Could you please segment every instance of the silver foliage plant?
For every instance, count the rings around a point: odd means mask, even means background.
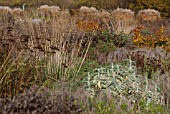
[[[147,79],[147,73],[146,76],[143,76],[137,73],[137,70],[135,62],[130,59],[126,60],[124,60],[123,64],[119,63],[112,63],[110,66],[106,67],[102,68],[104,67],[94,69],[93,72],[89,73],[88,72],[88,77],[84,80],[86,84],[87,89],[90,93],[92,98],[93,98],[99,94],[97,93],[104,92],[105,94],[109,93],[115,98],[117,98],[121,100],[126,100],[130,101],[134,103],[138,100],[140,99],[144,99],[148,101],[149,98],[149,102],[152,101],[157,102],[155,103],[160,103],[162,98],[159,86],[159,83],[151,79]]]

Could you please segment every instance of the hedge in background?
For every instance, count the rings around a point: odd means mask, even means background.
[[[169,14],[170,10],[170,5],[167,4],[170,4],[170,2],[167,0],[136,0],[136,1],[135,3],[131,3],[129,6],[129,8],[130,8],[137,12],[137,11],[145,9],[154,9],[159,11],[160,13],[161,11],[161,16],[164,17],[170,17],[170,12]]]

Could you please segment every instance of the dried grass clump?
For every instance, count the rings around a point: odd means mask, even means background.
[[[50,6],[49,8],[51,11],[58,12],[61,10],[59,6]]]
[[[137,23],[135,19],[134,12],[132,10],[128,9],[117,8],[117,9],[111,12],[112,26],[112,30],[116,32],[118,34],[122,32],[127,34],[131,33],[129,32],[134,29],[137,25]]]
[[[38,10],[39,11],[41,15],[49,15],[49,13],[52,17],[53,16],[59,13],[61,10],[59,6],[52,6],[45,5],[41,6]]]
[[[152,9],[143,9],[145,10],[140,10],[137,15],[137,17],[136,15],[137,19],[139,19],[141,21],[154,21],[162,19],[161,18],[160,12],[156,10]]]
[[[118,8],[110,13],[112,14],[110,15],[114,16],[114,18],[122,20],[133,19],[134,19],[134,12],[133,11],[129,9]]]
[[[0,6],[0,13],[4,14],[7,13],[12,13],[12,9],[10,7],[6,6]]]
[[[86,14],[90,12],[90,9],[88,7],[84,6],[83,5],[80,9],[80,13]]]
[[[38,11],[42,14],[48,14],[49,12],[49,6],[47,5],[42,5],[42,7],[41,5],[39,9],[38,7]]]
[[[104,10],[102,10],[100,14],[100,17],[104,19],[110,19],[110,13],[108,11]]]
[[[99,16],[102,27],[103,28],[106,30],[110,30],[110,21],[111,17],[110,19],[110,13],[108,11],[104,10],[103,9],[100,13],[99,11]]]
[[[12,11],[14,16],[23,16],[24,14],[24,10],[23,10],[20,8],[14,8]]]
[[[97,13],[98,12],[96,8],[94,7],[89,7],[91,8],[84,6],[83,5],[80,9],[80,13],[85,14],[93,13]]]
[[[90,7],[90,12],[95,13],[97,12],[97,9],[94,7]]]

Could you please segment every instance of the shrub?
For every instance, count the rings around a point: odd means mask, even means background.
[[[100,30],[99,25],[97,22],[93,21],[79,21],[75,24],[77,24],[77,28],[80,30],[81,30],[85,32],[92,32],[98,30]]]
[[[159,11],[163,17],[168,17],[169,15],[168,11],[169,13],[169,6],[166,4],[168,3],[163,0],[136,0],[136,3],[131,3],[129,6],[129,8],[135,10],[136,12],[140,10],[147,9],[154,9]]]
[[[128,45],[128,43],[130,43],[131,38],[132,40],[132,35],[123,33],[122,31],[121,33],[117,34],[115,34],[113,39],[112,40],[117,47],[122,47],[126,45]]]
[[[136,27],[138,28],[134,29],[134,36],[133,41],[136,45],[141,46],[145,46],[154,47],[158,46],[168,49],[169,47],[169,39],[166,35],[165,37],[164,34],[165,29],[166,28],[162,27],[155,33],[147,33],[141,30],[144,30],[143,27]]]
[[[102,40],[104,42],[109,44],[110,43],[114,44],[111,46],[122,47],[126,45],[126,44],[130,43],[131,39],[132,39],[132,35],[123,33],[124,32],[117,33],[119,34],[112,32],[107,31],[103,31],[100,33],[96,34],[96,39],[94,40]]]
[[[97,68],[91,73],[89,73],[87,78],[85,78],[86,85],[87,89],[91,94],[91,95],[93,98],[101,92],[107,93],[110,92],[113,97],[120,99],[129,100],[133,102],[134,103],[138,102],[138,100],[142,98],[147,100],[148,97],[152,99],[151,100],[157,103],[160,103],[160,98],[162,97],[160,93],[159,86],[154,80],[149,80],[146,75],[145,78],[141,78],[141,77],[137,72],[137,70],[134,62],[129,59],[122,64],[113,64],[112,62],[111,66],[102,68]]]
[[[70,93],[65,91],[65,92],[57,90],[55,93],[53,90],[53,93],[45,88],[41,88],[36,86],[34,86],[29,90],[28,90],[24,93],[17,96],[16,96],[12,99],[7,98],[3,100],[0,100],[0,113],[3,114],[8,113],[13,114],[17,113],[22,114],[20,113],[29,114],[33,114],[31,113],[40,114],[40,113],[43,114],[71,114],[80,113],[82,110],[80,106],[80,101],[79,103],[75,103],[77,102],[76,96],[72,95],[70,95]],[[54,93],[56,94],[53,94]]]

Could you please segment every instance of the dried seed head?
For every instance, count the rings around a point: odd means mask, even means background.
[[[145,21],[155,21],[161,19],[160,12],[156,10],[152,9],[143,9],[145,10],[140,10],[137,15],[137,17],[136,15],[137,19]]]
[[[47,5],[43,5],[39,8],[38,9],[40,13],[48,13],[49,11],[49,6]]]
[[[12,11],[14,16],[22,16],[24,14],[24,10],[23,10],[20,8],[14,8]]]
[[[104,10],[102,10],[101,14],[100,12],[100,17],[103,18],[110,18],[110,13],[108,11]]]
[[[92,13],[96,13],[97,11],[98,10],[94,7],[90,7],[90,12]]]
[[[88,7],[84,6],[83,5],[80,9],[80,13],[86,14],[90,12],[90,9]]]
[[[10,7],[6,6],[0,6],[0,13],[12,13],[12,9]]]
[[[61,10],[59,6],[50,6],[49,8],[50,12],[59,12]]]
[[[134,12],[133,11],[129,9],[117,8],[117,9],[111,12],[111,15],[115,17],[117,19],[121,19],[125,20],[129,19],[134,18]]]

